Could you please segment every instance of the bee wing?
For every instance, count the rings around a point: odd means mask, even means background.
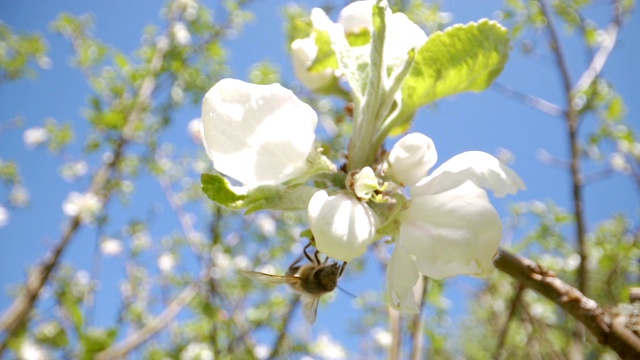
[[[317,314],[317,310],[319,302],[320,296],[306,293],[301,293],[300,300],[303,306],[303,314],[305,318],[309,324],[313,324],[315,322]]]
[[[241,274],[255,280],[263,282],[272,283],[291,283],[299,281],[299,278],[291,276],[281,276],[252,271],[241,271]]]

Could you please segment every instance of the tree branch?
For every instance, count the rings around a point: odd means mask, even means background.
[[[144,327],[131,335],[119,343],[104,350],[96,355],[96,360],[101,360],[123,358],[130,352],[147,340],[152,336],[163,329],[193,298],[197,294],[198,288],[198,283],[192,283],[180,293],[172,303],[157,317],[152,320]]]
[[[611,347],[622,359],[640,359],[640,339],[632,331],[625,327],[625,320],[619,316],[614,317],[602,308],[593,300],[585,296],[577,289],[557,278],[554,273],[543,268],[533,261],[507,251],[500,248],[494,262],[495,266],[501,271],[512,277],[523,285],[539,293],[559,306],[587,328],[598,340],[601,344]]]
[[[420,312],[412,317],[412,339],[410,360],[418,360],[423,358],[422,352],[423,344],[423,332],[422,330],[423,326],[424,306],[427,295],[429,282],[429,277],[421,276],[417,285],[418,287],[417,291],[420,295],[419,308]]]
[[[501,331],[493,358],[496,359],[501,359],[505,357],[502,353],[504,345],[505,344],[510,324],[514,317],[519,303],[520,303],[524,289],[524,287],[521,283],[517,288],[516,292],[511,303],[511,307],[506,321]]]

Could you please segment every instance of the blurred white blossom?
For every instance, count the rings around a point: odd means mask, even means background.
[[[196,144],[201,144],[202,142],[202,133],[203,129],[202,124],[202,120],[199,118],[195,118],[190,121],[187,126],[187,131],[189,135]]]
[[[312,345],[311,344],[311,349],[313,353],[323,359],[330,360],[340,360],[348,358],[346,352],[343,347],[328,334],[320,334]]]
[[[4,206],[0,205],[0,227],[4,227],[5,226],[9,223],[10,215],[8,211]]]
[[[392,336],[390,332],[385,329],[378,327],[376,327],[371,330],[371,333],[377,345],[381,347],[386,348],[390,347],[390,346],[392,342]]]
[[[263,360],[267,358],[271,352],[271,347],[265,344],[258,344],[254,347],[253,352],[255,356],[255,357],[259,359],[259,360]]]
[[[65,214],[70,217],[79,216],[81,221],[87,223],[93,222],[101,210],[102,208],[102,203],[96,195],[92,193],[85,193],[71,192],[63,203],[62,207]]]
[[[86,161],[80,160],[82,161],[70,162],[65,164],[60,167],[60,174],[64,180],[70,182],[78,178],[83,176],[87,173],[88,169],[88,165]]]
[[[36,343],[32,339],[26,339],[21,343],[19,351],[19,356],[21,360],[45,360],[50,358],[47,353],[44,347]]]
[[[28,205],[30,201],[30,194],[29,190],[25,187],[21,185],[15,185],[11,190],[9,196],[9,200],[12,205],[16,207],[24,207]]]
[[[208,344],[197,342],[190,342],[180,353],[180,360],[212,360],[215,358],[213,352],[211,348]]]
[[[177,44],[182,46],[186,46],[190,45],[191,41],[191,35],[188,29],[184,23],[178,21],[173,24],[172,29],[173,36]]]
[[[176,259],[174,255],[168,252],[164,252],[158,257],[157,261],[157,265],[160,270],[164,273],[166,274],[172,272],[176,264]]]
[[[123,243],[119,240],[111,237],[107,237],[102,240],[100,244],[100,250],[104,256],[117,256],[122,252],[123,248]]]
[[[271,237],[275,236],[276,232],[276,221],[267,213],[258,213],[255,218],[255,223],[259,228],[261,233],[266,237]]]
[[[611,167],[616,171],[627,174],[631,172],[631,167],[627,161],[627,160],[624,154],[619,152],[618,152],[611,154],[609,160]]]
[[[23,134],[23,140],[27,149],[32,149],[46,142],[49,138],[49,132],[45,128],[41,127],[33,127],[26,130]]]

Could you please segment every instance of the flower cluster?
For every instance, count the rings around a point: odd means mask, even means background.
[[[499,198],[525,188],[523,181],[516,173],[490,154],[474,151],[459,154],[432,170],[438,160],[434,141],[421,133],[406,134],[383,156],[380,147],[402,108],[402,82],[408,76],[414,54],[427,40],[426,34],[403,13],[392,13],[384,0],[354,2],[341,11],[336,24],[322,10],[314,9],[310,15],[314,29],[309,37],[296,40],[291,44],[294,69],[300,81],[314,91],[337,85],[343,78],[354,95],[354,129],[345,167],[330,166],[315,144],[316,112],[281,85],[256,85],[233,79],[222,79],[205,95],[202,110],[202,142],[217,171],[241,183],[243,187],[220,188],[224,182],[206,185],[216,190],[209,197],[226,205],[256,209],[306,209],[316,249],[334,259],[348,262],[364,254],[368,245],[384,237],[391,238],[395,244],[387,272],[387,289],[391,305],[405,313],[419,310],[412,291],[421,275],[439,279],[462,274],[486,277],[493,268],[492,262],[502,235],[501,220],[489,200],[487,189]],[[320,68],[314,67],[319,51],[318,44],[328,37],[337,65]],[[304,185],[320,173],[343,182],[332,181],[323,188]],[[368,38],[367,43],[350,46],[350,35]],[[374,72],[377,63],[381,71]]]

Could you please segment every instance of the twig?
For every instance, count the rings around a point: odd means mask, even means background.
[[[555,303],[586,327],[598,340],[601,344],[611,347],[622,359],[640,359],[640,339],[620,322],[614,319],[593,300],[584,295],[577,289],[569,285],[558,278],[551,272],[530,260],[502,249],[500,249],[494,261],[495,266],[501,271],[512,277],[523,285],[537,292]]]
[[[400,315],[398,311],[394,309],[389,306],[388,308],[390,323],[390,329],[392,336],[392,341],[391,346],[389,352],[389,360],[396,360],[400,359],[400,352],[402,340],[401,337],[401,330]]]
[[[506,321],[499,336],[497,345],[494,354],[493,359],[502,359],[503,357],[502,351],[506,340],[510,324],[514,317],[519,303],[520,303],[524,289],[521,283],[517,288],[516,292],[511,303],[511,307]]]
[[[36,266],[29,276],[25,289],[12,304],[10,308],[4,312],[0,318],[0,332],[5,332],[6,337],[0,345],[0,357],[5,349],[10,338],[14,335],[21,324],[25,323],[42,289],[57,265],[62,254],[70,241],[77,231],[81,224],[80,214],[70,218],[70,223],[64,232],[61,239],[54,248],[51,256],[47,256],[41,265]],[[115,146],[113,159],[104,165],[96,174],[88,191],[101,197],[103,207],[107,203],[114,188],[109,187],[110,174],[115,170],[124,152],[125,147],[132,137],[135,127],[140,119],[148,104],[155,85],[155,76],[160,70],[167,47],[158,45],[150,66],[150,74],[144,79],[134,108],[128,118],[121,137]]]
[[[412,323],[412,343],[411,354],[410,359],[414,360],[418,360],[423,358],[422,354],[423,340],[423,336],[422,332],[423,324],[424,306],[427,295],[429,282],[429,277],[421,276],[417,284],[418,288],[418,293],[421,293],[420,297],[419,306],[420,312],[413,316]]]
[[[612,22],[607,27],[604,33],[604,37],[601,46],[593,57],[592,60],[587,69],[582,75],[571,91],[573,93],[579,93],[584,91],[589,88],[595,79],[599,76],[616,44],[618,32],[622,23],[622,7],[619,1],[614,1],[613,7],[614,9],[614,16]]]
[[[499,92],[503,95],[510,98],[520,101],[525,104],[545,113],[555,117],[560,117],[564,115],[564,111],[561,107],[543,99],[530,95],[521,92],[496,81],[492,84],[491,88]]]
[[[147,340],[152,336],[163,329],[194,297],[198,291],[198,283],[192,283],[180,293],[172,303],[157,317],[152,320],[144,327],[131,335],[119,343],[104,350],[96,355],[97,360],[115,359],[124,357],[130,352]]]
[[[586,240],[586,228],[584,216],[582,181],[580,163],[580,148],[578,136],[578,129],[580,122],[578,110],[573,104],[576,94],[572,90],[572,82],[563,49],[560,44],[558,34],[552,17],[549,11],[547,1],[539,0],[542,12],[547,21],[546,27],[549,38],[550,46],[555,56],[557,66],[561,76],[566,100],[566,112],[565,116],[568,130],[571,158],[570,166],[572,182],[571,186],[572,190],[576,227],[577,252],[580,256],[580,263],[578,267],[578,289],[584,294],[588,295],[589,277],[588,264],[588,256]],[[573,333],[573,339],[570,345],[569,354],[570,359],[582,359],[584,350],[585,329],[578,324]]]
[[[276,359],[279,354],[279,352],[283,345],[287,337],[287,328],[293,316],[295,309],[299,303],[298,297],[294,296],[289,303],[289,310],[286,315],[282,322],[281,328],[277,338],[267,359],[268,360]]]

